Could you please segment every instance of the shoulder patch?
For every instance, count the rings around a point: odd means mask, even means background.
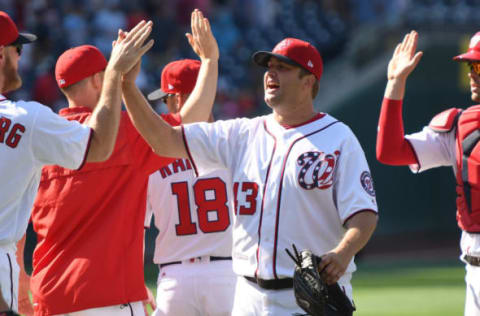
[[[463,110],[456,108],[451,108],[436,115],[430,122],[428,126],[433,130],[437,132],[443,133],[451,131],[455,126],[459,116]]]
[[[373,181],[371,175],[369,171],[363,171],[360,177],[360,180],[361,184],[364,189],[370,196],[375,197],[376,195],[375,190],[373,185]]]

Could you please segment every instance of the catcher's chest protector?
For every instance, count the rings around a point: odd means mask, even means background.
[[[462,230],[470,232],[480,232],[480,135],[480,104],[469,108],[461,113],[458,118],[456,141],[456,159],[457,169],[456,180],[457,184],[456,188],[457,194],[457,220],[459,225]]]

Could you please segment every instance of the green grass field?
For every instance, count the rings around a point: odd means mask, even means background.
[[[353,284],[355,301],[357,306],[356,316],[434,316],[458,316],[463,315],[463,310],[465,291],[464,276],[465,272],[462,263],[454,261],[450,262],[432,263],[408,262],[378,265],[360,264],[358,272],[354,275]]]
[[[379,264],[365,263],[360,263],[353,279],[354,297],[357,308],[356,316],[462,316],[465,290],[464,279],[464,265],[458,261],[438,262],[400,261],[395,263],[383,263]],[[148,266],[146,270],[147,285],[154,291],[157,269],[153,266]]]

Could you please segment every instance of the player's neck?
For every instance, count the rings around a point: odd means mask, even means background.
[[[293,126],[299,125],[312,119],[317,113],[312,109],[312,111],[300,113],[280,113],[274,110],[273,114],[275,119],[280,125],[284,125]]]
[[[83,107],[87,107],[93,110],[96,107],[94,106],[89,106],[89,104],[87,103],[76,102],[72,100],[69,100],[68,104],[69,104],[68,108]]]
[[[67,97],[69,108],[78,107],[87,107],[93,110],[96,106],[97,102],[96,102],[95,98],[92,97],[92,95],[83,93],[85,94],[78,94],[73,96]]]
[[[284,125],[294,126],[299,125],[313,118],[317,113],[314,111],[313,104],[309,103],[311,104],[306,104],[294,106],[289,105],[287,106],[279,106],[273,107],[273,112],[274,118],[279,124]]]

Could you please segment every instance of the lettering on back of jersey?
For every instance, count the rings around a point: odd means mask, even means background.
[[[188,170],[191,170],[192,168],[190,161],[187,159],[178,159],[176,160],[170,164],[159,169],[159,171],[163,179],[173,174],[174,174]]]
[[[16,148],[21,139],[23,134],[26,130],[25,126],[21,124],[17,123],[12,124],[11,120],[5,117],[0,117],[0,143],[5,144],[12,148]]]
[[[298,182],[301,187],[307,190],[311,190],[315,188],[322,189],[327,189],[332,186],[334,172],[340,153],[337,149],[333,154],[328,154],[316,151],[303,153],[297,159],[297,164],[301,167],[298,176]]]

